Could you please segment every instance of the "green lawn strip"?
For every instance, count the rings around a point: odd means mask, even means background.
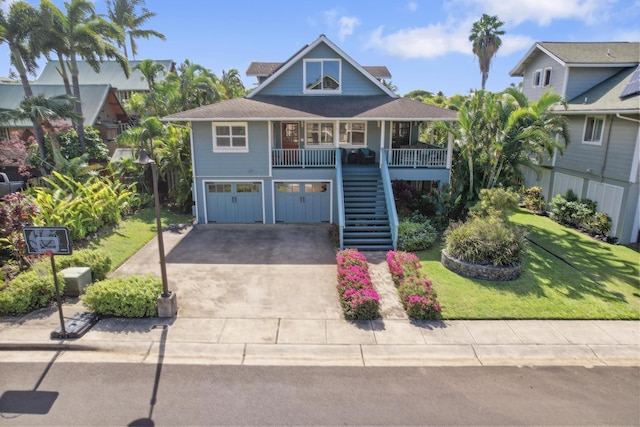
[[[533,215],[522,211],[512,216],[513,221],[526,226],[531,231],[529,236],[546,249],[530,244],[523,266],[523,274],[518,280],[504,282],[476,280],[459,276],[443,267],[440,262],[441,246],[417,254],[420,258],[427,276],[433,281],[433,285],[443,306],[442,316],[446,319],[640,319],[640,298],[638,288],[638,253],[629,248],[601,243],[579,233],[568,230],[547,218]],[[576,266],[577,270],[545,250],[561,255],[568,252],[572,255],[566,260]],[[589,259],[600,256],[599,260],[590,263]]]
[[[91,249],[100,249],[105,251],[110,257],[112,261],[112,267],[111,272],[115,270],[153,238],[157,235],[156,218],[154,208],[146,208],[135,214],[124,219],[118,226],[108,233],[93,240],[86,246]],[[192,219],[192,215],[179,214],[166,210],[161,210],[161,214],[163,227],[173,224],[185,224],[190,223]]]

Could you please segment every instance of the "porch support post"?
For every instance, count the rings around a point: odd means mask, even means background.
[[[452,152],[453,138],[453,134],[449,132],[448,135],[447,157],[447,167],[450,172],[452,165]]]
[[[380,130],[381,128],[380,135],[380,148],[381,154],[378,156],[379,160],[381,166],[382,164],[382,152],[385,148],[384,142],[385,140],[385,134],[386,122],[385,120],[381,120],[381,125]]]
[[[268,171],[269,171],[268,175],[273,178],[273,171],[272,173],[273,165],[273,159],[272,155],[273,155],[272,151],[273,147],[273,123],[270,119],[268,122],[268,160],[269,164]]]

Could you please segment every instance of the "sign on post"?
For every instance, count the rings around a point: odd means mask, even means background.
[[[67,227],[24,227],[23,231],[27,248],[27,253],[31,255],[36,254],[71,255],[72,251],[71,244]]]

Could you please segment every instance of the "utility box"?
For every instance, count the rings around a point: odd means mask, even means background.
[[[86,287],[92,283],[92,277],[90,267],[68,267],[59,273],[63,275],[65,282],[65,294],[71,296],[78,296],[83,293]]]

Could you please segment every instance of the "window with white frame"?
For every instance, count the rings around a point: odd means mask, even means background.
[[[533,74],[532,86],[535,87],[540,87],[542,79],[542,70],[540,69],[536,70],[535,71]]]
[[[341,59],[304,59],[304,92],[308,93],[323,92],[339,92],[341,89]]]
[[[604,118],[595,116],[586,117],[584,130],[583,137],[583,143],[587,144],[600,145],[601,143],[604,124]]]
[[[344,122],[340,123],[339,136],[339,143],[342,145],[357,145],[364,146],[366,139],[366,122]]]
[[[552,69],[550,68],[545,68],[543,73],[542,80],[542,85],[543,87],[547,87],[550,86],[551,80],[551,73]]]
[[[214,152],[248,152],[247,122],[217,122],[213,124],[213,148]]]
[[[307,146],[333,145],[334,125],[332,122],[308,122],[305,127],[306,131],[306,142]]]

